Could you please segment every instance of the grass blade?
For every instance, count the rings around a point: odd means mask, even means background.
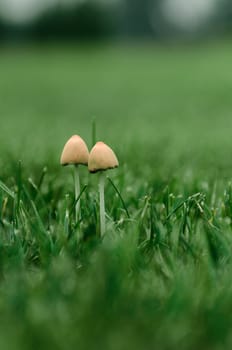
[[[119,191],[113,182],[110,177],[107,177],[109,181],[118,195],[120,199],[125,210],[128,217],[129,219],[130,217],[130,215],[127,208],[125,203]]]
[[[15,195],[13,191],[11,191],[0,179],[0,188],[12,198],[15,199]]]
[[[93,117],[92,122],[92,147],[95,145],[96,141],[96,119],[97,118]]]

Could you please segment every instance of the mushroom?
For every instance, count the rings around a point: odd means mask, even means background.
[[[77,135],[73,135],[66,143],[63,149],[60,160],[60,164],[64,166],[72,164],[73,166],[74,164],[74,175],[75,197],[76,204],[75,209],[75,215],[76,221],[77,223],[78,219],[80,208],[80,199],[78,199],[80,195],[80,185],[79,172],[78,165],[86,165],[88,164],[89,152],[86,144],[83,139],[79,136]]]
[[[118,167],[119,163],[117,158],[112,149],[103,142],[97,142],[90,152],[89,156],[88,167],[90,173],[94,173],[98,172],[100,173],[99,178],[99,185],[100,207],[100,227],[101,237],[105,232],[105,209],[104,190],[105,176],[104,171]]]

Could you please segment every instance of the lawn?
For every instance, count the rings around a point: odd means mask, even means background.
[[[232,105],[232,47],[227,41],[187,45],[170,46],[158,45],[128,45],[84,47],[6,47],[0,49],[0,114],[1,118],[0,163],[0,349],[18,350],[41,349],[134,349],[232,349],[232,288],[231,284],[232,262],[232,159],[231,155]],[[80,134],[91,148],[95,139],[104,141],[113,148],[118,157],[120,165],[118,169],[108,171],[109,180],[106,184],[107,231],[102,239],[99,234],[98,174],[89,175],[85,167],[81,167],[81,187],[87,186],[81,197],[81,220],[75,225],[72,167],[60,167],[59,160],[63,145],[72,134]]]

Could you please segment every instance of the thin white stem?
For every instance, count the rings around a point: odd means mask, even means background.
[[[77,199],[80,195],[80,185],[79,172],[78,165],[75,165],[74,170],[74,177],[75,195],[75,199],[76,203],[75,210],[75,218],[76,222],[78,222],[80,211],[80,197],[78,201],[77,201]]]
[[[104,192],[105,176],[104,172],[100,172],[99,177],[99,187],[100,205],[100,230],[101,236],[103,236],[105,232],[105,205]]]

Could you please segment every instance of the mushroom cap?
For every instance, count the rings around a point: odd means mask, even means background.
[[[60,160],[60,165],[76,164],[88,165],[89,152],[86,144],[83,139],[79,136],[77,135],[73,135],[66,143],[63,149]]]
[[[114,168],[118,167],[119,163],[117,158],[112,149],[104,143],[102,142],[97,142],[93,148],[92,149],[89,155],[88,168],[91,173],[94,173],[100,171]]]

